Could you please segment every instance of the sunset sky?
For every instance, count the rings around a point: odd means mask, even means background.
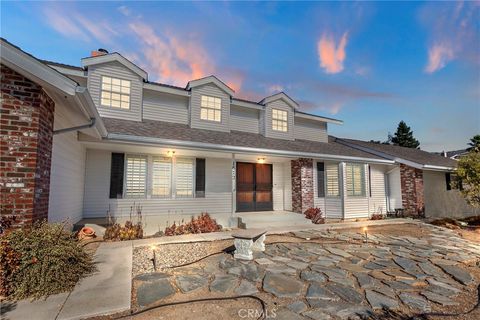
[[[389,131],[393,132],[401,119],[410,125],[423,150],[436,151],[464,148],[471,137],[480,133],[480,2],[405,3],[345,2],[282,2],[192,2],[171,3],[157,2],[1,2],[1,36],[36,57],[79,66],[81,58],[98,48],[119,52],[147,71],[151,80],[184,87],[189,80],[214,74],[233,88],[237,97],[256,101],[275,92],[284,91],[299,103],[303,111],[344,120],[344,126],[331,125],[330,133],[337,136],[369,140],[385,140]]]

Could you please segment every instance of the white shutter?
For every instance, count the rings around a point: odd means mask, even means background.
[[[165,198],[169,198],[171,195],[171,186],[172,166],[172,162],[171,158],[161,157],[154,157],[153,161],[152,184],[152,196]]]
[[[365,166],[362,164],[346,164],[346,179],[347,195],[352,196],[365,196]]]
[[[326,164],[327,186],[327,196],[339,196],[339,173],[338,164]]]
[[[126,172],[125,193],[126,197],[145,197],[146,195],[147,166],[147,157],[138,155],[127,155],[126,164]]]
[[[183,197],[193,197],[194,170],[194,159],[187,159],[177,158],[175,166],[175,191],[176,197],[182,198]]]

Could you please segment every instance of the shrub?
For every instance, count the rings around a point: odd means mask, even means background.
[[[126,221],[124,226],[122,226],[118,223],[114,222],[112,223],[113,220],[110,214],[110,210],[107,214],[108,220],[108,225],[105,231],[104,236],[104,240],[123,241],[128,240],[143,239],[143,227],[142,206],[134,204],[130,208],[130,216],[128,221]]]
[[[306,218],[311,220],[313,224],[324,224],[325,222],[325,220],[321,211],[321,209],[316,207],[317,208],[311,208],[307,209],[304,213]]]
[[[166,228],[164,234],[167,236],[186,234],[207,233],[221,230],[221,226],[216,223],[215,219],[211,218],[208,213],[204,212],[200,216],[196,218],[192,217],[190,222],[181,224],[177,226],[175,222],[172,226]]]
[[[9,230],[16,221],[16,216],[2,216],[0,219],[0,235],[1,235]]]
[[[30,298],[36,299],[46,296],[72,290],[80,279],[95,270],[92,255],[86,252],[73,233],[66,231],[63,224],[49,224],[45,221],[36,223],[29,228],[18,229],[2,235],[0,245],[1,258],[0,262],[1,270],[0,275],[1,291],[8,299],[15,300]]]
[[[382,220],[386,218],[386,216],[384,214],[380,213],[375,213],[370,216],[370,220]]]

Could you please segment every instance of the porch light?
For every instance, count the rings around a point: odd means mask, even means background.
[[[175,151],[171,150],[167,151],[167,156],[169,157],[173,157],[175,155]]]
[[[265,163],[265,159],[266,160],[263,156],[262,158],[257,158],[257,162],[261,164]]]
[[[156,245],[151,245],[152,255],[151,261],[152,261],[154,272],[156,272],[156,255],[155,251],[156,249]]]
[[[368,238],[367,227],[363,227],[363,231],[365,235],[365,243],[368,243]]]

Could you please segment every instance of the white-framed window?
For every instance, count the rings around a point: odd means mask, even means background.
[[[131,81],[106,76],[102,76],[101,93],[101,106],[108,107],[123,109],[130,109],[130,97]]]
[[[172,173],[172,159],[165,157],[153,157],[152,164],[152,197],[171,198]]]
[[[272,130],[286,132],[288,131],[288,112],[284,110],[272,109]]]
[[[347,163],[346,166],[346,178],[347,196],[366,196],[365,175],[365,165],[361,164],[357,164]]]
[[[125,174],[125,198],[131,197],[135,198],[136,197],[142,198],[146,196],[147,182],[147,170],[148,160],[146,156],[138,155],[126,155]]]
[[[326,195],[332,197],[336,197],[340,195],[339,182],[339,169],[338,164],[326,164]]]
[[[175,162],[175,193],[176,197],[180,198],[185,197],[193,197],[194,187],[194,166],[195,164],[194,159],[181,158],[177,158]]]
[[[222,110],[221,105],[221,100],[220,98],[202,95],[201,98],[201,119],[204,120],[212,121],[221,122],[221,114]]]

